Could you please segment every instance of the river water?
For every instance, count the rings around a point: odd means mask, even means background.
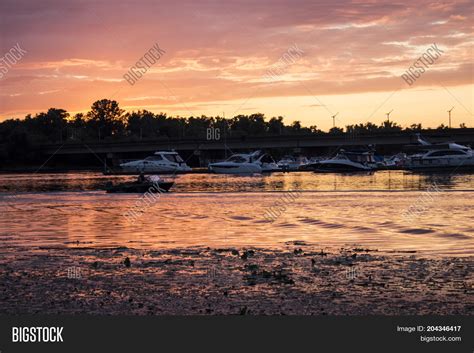
[[[0,218],[0,247],[9,252],[18,246],[32,248],[45,246],[68,247],[128,247],[137,249],[198,247],[255,247],[282,248],[289,241],[301,241],[319,246],[323,249],[353,246],[388,252],[416,252],[428,256],[472,256],[474,252],[474,224],[473,220],[474,192],[474,174],[444,175],[425,175],[399,171],[383,171],[377,173],[352,175],[304,173],[276,173],[264,176],[236,176],[201,174],[191,174],[168,177],[176,182],[171,192],[146,201],[138,194],[107,194],[100,189],[109,181],[116,182],[133,179],[126,176],[106,176],[93,172],[50,174],[0,174],[1,213]],[[140,215],[133,219],[123,216],[133,209],[141,211]]]

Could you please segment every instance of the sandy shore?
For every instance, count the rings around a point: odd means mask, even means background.
[[[431,259],[422,257],[415,253],[380,253],[375,249],[355,248],[324,250],[299,242],[291,242],[284,250],[256,249],[225,249],[193,248],[153,251],[127,248],[91,249],[80,243],[76,248],[4,248],[0,261],[0,314],[25,314],[29,313],[58,314],[197,315],[243,314],[248,315],[336,315],[457,314],[472,315],[474,311],[474,257]]]

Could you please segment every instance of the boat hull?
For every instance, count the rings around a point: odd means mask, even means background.
[[[132,173],[136,174],[140,173],[151,174],[163,174],[180,173],[184,173],[192,171],[192,169],[188,167],[186,168],[166,166],[149,166],[145,167],[139,166],[121,166],[121,171],[125,173]]]
[[[439,159],[416,159],[407,164],[406,168],[412,171],[425,171],[429,172],[438,171],[443,171],[447,172],[452,171],[474,171],[474,157],[470,157],[468,158],[455,160]]]

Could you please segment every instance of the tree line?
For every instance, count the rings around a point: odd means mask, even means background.
[[[299,134],[303,135],[314,134],[364,134],[409,131],[422,131],[422,124],[414,124],[404,129],[396,123],[388,120],[379,125],[369,122],[362,124],[348,125],[344,128],[334,127],[327,132],[323,132],[317,126],[303,127],[298,120],[288,125],[284,123],[282,116],[274,117],[267,120],[263,114],[259,113],[248,115],[237,115],[231,118],[201,116],[179,117],[171,117],[164,113],[155,113],[145,110],[126,112],[119,107],[119,103],[115,100],[103,99],[94,102],[87,114],[79,113],[71,116],[65,109],[50,108],[47,112],[38,113],[34,116],[28,115],[23,119],[9,119],[0,123],[0,143],[8,155],[17,157],[28,152],[33,147],[40,144],[55,143],[97,141],[133,141],[145,139],[181,139],[188,138],[205,139],[207,128],[220,129],[220,134],[229,137],[290,135]],[[447,129],[442,124],[438,129]],[[463,123],[460,127],[466,127]]]

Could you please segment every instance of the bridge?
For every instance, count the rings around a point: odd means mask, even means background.
[[[417,143],[416,135],[412,132],[405,132],[358,135],[344,134],[298,135],[254,136],[228,137],[221,135],[220,139],[212,140],[191,138],[171,139],[165,138],[129,141],[85,141],[69,140],[62,144],[43,145],[38,148],[40,153],[65,160],[70,157],[77,158],[93,155],[111,161],[114,165],[118,160],[125,159],[140,158],[160,150],[175,150],[185,157],[193,155],[198,159],[194,164],[200,164],[205,161],[218,159],[235,152],[261,149],[267,151],[278,154],[300,152],[309,156],[317,155],[341,148],[374,145],[379,153],[395,153],[403,150],[403,146]],[[470,128],[463,129],[437,130],[423,130],[423,137],[434,143],[438,143],[454,141],[458,143],[474,145],[474,129]]]

